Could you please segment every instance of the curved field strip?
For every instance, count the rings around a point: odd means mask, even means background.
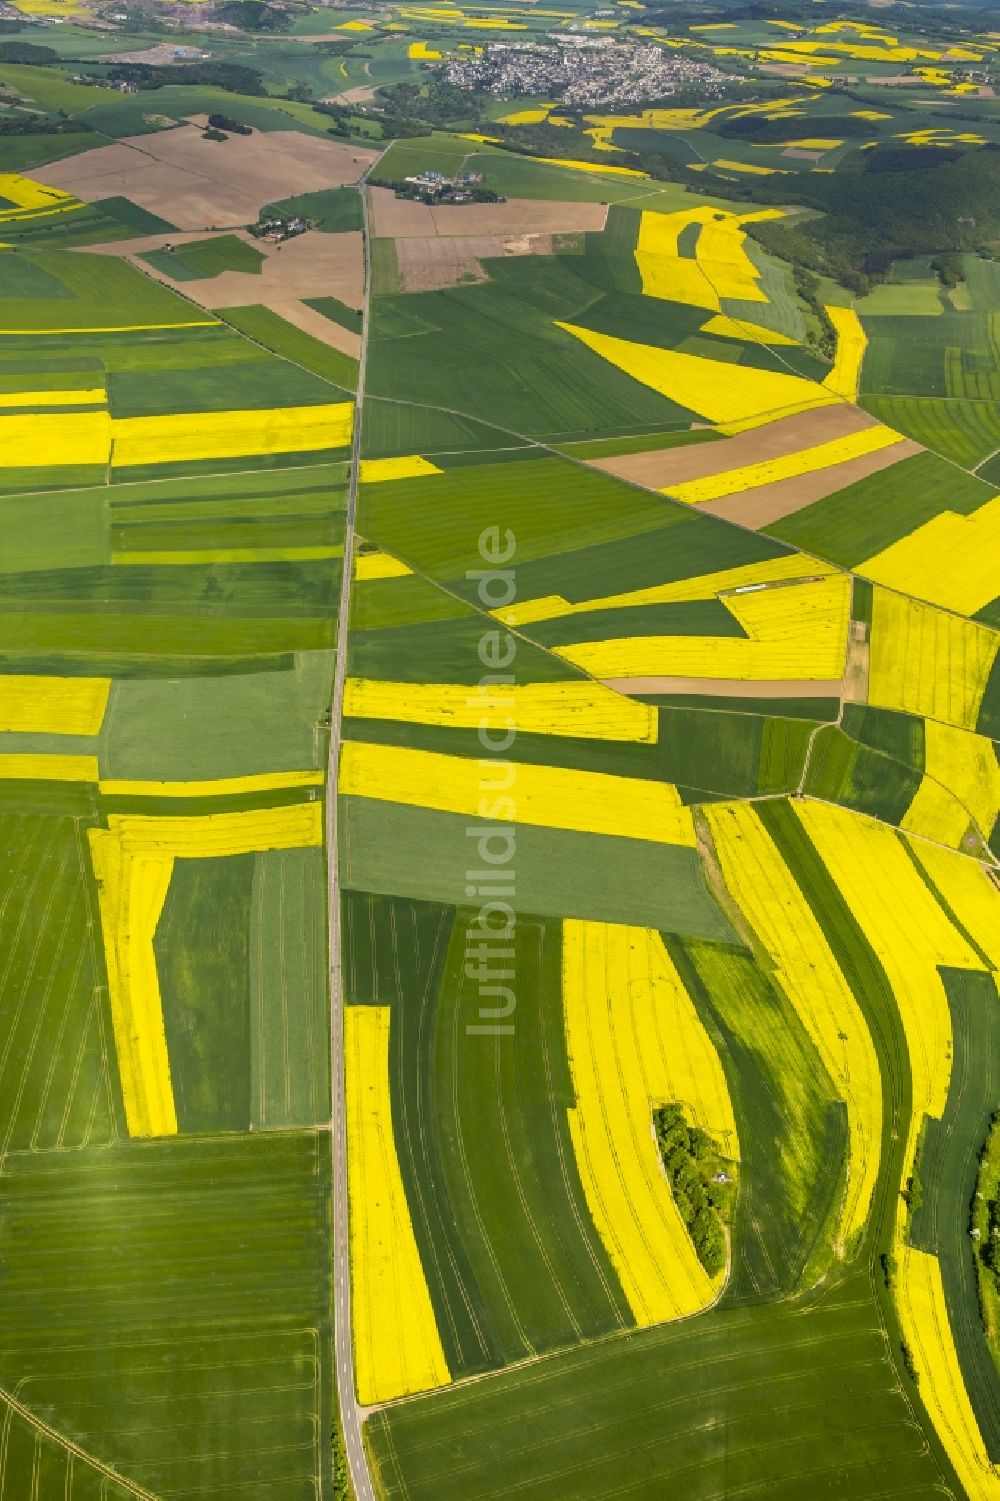
[[[345,741],[341,750],[339,793],[378,799],[502,821],[642,839],[694,848],[696,841],[692,816],[672,784],[561,767],[500,760],[485,765],[480,760],[392,745]]]
[[[975,730],[986,685],[1000,646],[1000,633],[877,586],[874,591],[868,701],[873,706],[904,711],[968,730]]]
[[[563,999],[567,1046],[576,1100],[568,1115],[577,1163],[593,1219],[621,1281],[638,1325],[644,1326],[690,1315],[711,1304],[718,1289],[700,1264],[665,1177],[651,1123],[653,1105],[669,1100],[673,1079],[662,1063],[672,1049],[672,1012],[681,1008],[689,1031],[691,1003],[657,933],[644,929],[568,920],[563,924]],[[717,1101],[725,1084],[717,1058],[706,1079]]]
[[[947,917],[918,872],[896,832],[865,817],[812,801],[795,802],[795,810],[851,911],[886,971],[900,1015],[909,1053],[913,1100],[903,1170],[904,1182],[911,1172],[918,1128],[924,1114],[940,1119],[946,1104],[951,1071],[952,1035],[950,1011],[938,966],[983,970],[982,960]],[[897,1234],[901,1234],[906,1205],[900,1200]]]
[[[831,305],[825,307],[825,312],[835,328],[837,336],[834,366],[823,382],[823,386],[846,401],[857,402],[862,365],[868,340],[863,327],[854,309]]]
[[[114,443],[113,460],[116,467],[222,459],[255,455],[326,450],[347,446],[351,443],[354,409],[352,401],[302,407],[279,407],[267,410],[180,413],[112,419],[109,434]]]
[[[809,474],[871,454],[905,441],[901,435],[886,427],[874,426],[811,447],[736,469],[724,471],[663,488],[660,492],[687,504],[696,504],[744,492],[758,487]]]
[[[955,850],[959,849],[969,833],[972,820],[969,810],[950,789],[932,776],[924,775],[899,825],[904,832],[915,834]],[[928,720],[927,725],[937,722]]]
[[[971,1501],[997,1501],[1000,1496],[1000,1477],[989,1461],[962,1376],[949,1317],[938,1257],[907,1246],[901,1248],[898,1304],[903,1331],[911,1346],[915,1365],[921,1376],[920,1392],[934,1426]]]
[[[724,603],[746,632],[747,639],[704,636],[639,636],[553,647],[558,654],[595,677],[612,679],[662,676],[755,681],[839,679],[844,673],[850,617],[850,579],[838,574],[818,581],[726,597]]]
[[[1000,891],[993,876],[979,863],[965,856],[921,842],[911,841],[910,848],[946,904],[958,915],[965,930],[987,957],[992,967],[1000,971]]]
[[[523,601],[491,611],[496,618],[513,626],[526,626],[538,621],[594,611],[714,598],[725,592],[748,588],[764,583],[828,576],[838,571],[833,565],[805,558],[797,553],[789,553],[779,557],[620,593],[590,598],[572,603],[557,594]]]
[[[890,546],[857,565],[859,571],[879,583],[914,595],[961,614],[974,615],[1000,594],[996,563],[1000,550],[1000,497],[996,497],[967,516],[946,510]]]
[[[393,1137],[389,1071],[390,1006],[354,1005],[344,1009],[353,1328],[358,1398],[363,1406],[449,1383],[450,1378],[414,1236]]]
[[[879,1167],[882,1114],[881,1085],[878,1062],[865,1019],[806,898],[782,860],[777,848],[751,805],[724,804],[704,808],[726,885],[767,951],[781,985],[789,997],[848,1109],[849,1153],[846,1190],[840,1216],[839,1241],[848,1246],[867,1221]]]
[[[510,730],[584,738],[655,743],[659,726],[656,709],[636,702],[596,683],[584,681],[498,685],[479,695],[469,685],[397,682],[349,677],[345,686],[344,716],[493,730],[505,733]]]
[[[989,738],[930,719],[924,723],[924,762],[926,774],[951,791],[975,821],[984,838],[989,838],[1000,810],[1000,769],[994,744]]]
[[[0,753],[0,780],[40,780],[96,783],[99,777],[98,761],[96,757],[88,755],[67,755],[43,753]]]
[[[99,733],[106,709],[111,685],[110,679],[94,677],[64,677],[29,675],[0,675],[0,731],[91,736]]]
[[[723,215],[717,211],[700,231],[695,249],[696,261],[720,298],[755,302],[768,302],[768,296],[760,284],[760,273],[745,251],[746,233],[741,226],[745,223],[780,218],[784,213],[777,209],[763,209],[736,215]]]
[[[576,338],[601,357],[637,381],[712,422],[749,426],[833,403],[840,398],[804,377],[736,365],[603,334],[555,319],[555,325]]]
[[[634,255],[641,277],[643,295],[686,304],[718,313],[721,308],[719,296],[697,261],[680,255],[678,244],[679,236],[690,224],[705,224],[718,211],[706,206],[664,215],[648,211],[642,212]]]
[[[127,1127],[132,1137],[174,1136],[178,1130],[153,941],[156,928],[165,901],[173,866],[171,854],[126,851],[115,833],[93,828],[88,833],[98,893],[112,1020]]]
[[[322,785],[326,776],[323,771],[304,770],[275,772],[192,781],[161,781],[157,780],[102,778],[98,787],[102,794],[113,796],[140,796],[185,798],[219,796]]]

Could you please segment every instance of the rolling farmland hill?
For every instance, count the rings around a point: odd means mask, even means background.
[[[1000,1501],[1000,1277],[997,1121],[1000,1117],[1000,292],[989,203],[967,216],[968,182],[991,183],[1000,126],[996,37],[978,16],[823,18],[793,0],[779,18],[712,6],[565,6],[226,7],[105,19],[85,0],[16,0],[0,48],[0,511],[0,1501],[409,1501],[877,1498]],[[712,72],[647,105],[456,87],[511,32],[532,42],[609,37]],[[417,201],[400,178],[471,172],[466,202]],[[899,208],[913,177],[938,187],[935,213]],[[290,239],[260,237],[257,214],[304,221]]]

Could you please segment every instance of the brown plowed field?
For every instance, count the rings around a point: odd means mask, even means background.
[[[376,236],[397,238],[475,236],[514,236],[535,233],[560,233],[603,229],[608,206],[594,203],[567,203],[544,200],[511,199],[501,204],[469,204],[432,207],[406,199],[396,199],[390,188],[372,188],[373,231]]]

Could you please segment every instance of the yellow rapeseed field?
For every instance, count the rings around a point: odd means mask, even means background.
[[[419,454],[390,458],[360,460],[360,480],[364,484],[442,474],[441,469]]]
[[[752,342],[777,346],[795,346],[800,342],[790,336],[767,328],[761,325],[719,313],[708,320],[702,325],[701,332],[721,337],[731,338],[746,342]]]
[[[499,608],[491,613],[506,624],[523,626],[537,621],[606,609],[713,598],[722,592],[776,581],[828,576],[838,571],[833,565],[804,558],[798,553],[787,553],[777,557],[672,582],[572,603],[557,595],[544,596]]]
[[[857,401],[861,369],[867,344],[867,338],[860,320],[853,308],[830,305],[824,309],[834,326],[837,336],[834,367],[822,382],[825,387],[846,400],[852,402]]]
[[[173,855],[145,850],[127,851],[115,833],[93,828],[87,832],[98,891],[112,1021],[127,1128],[132,1137],[153,1137],[177,1134],[177,1123],[153,941],[172,873]]]
[[[1,753],[0,758],[0,780],[33,780],[97,782],[99,777],[98,762],[96,756],[53,753]]]
[[[596,164],[592,162],[544,157],[533,157],[531,159],[550,165],[587,172],[603,176],[609,174],[639,179],[644,179],[649,175],[637,169],[611,165],[602,163]],[[493,23],[484,23],[488,25]]]
[[[735,422],[753,425],[778,417],[833,403],[837,396],[801,376],[766,371],[634,342],[556,320],[556,324],[628,375],[712,422]]]
[[[643,295],[679,302],[717,312],[721,306],[718,294],[697,261],[679,256],[678,239],[682,231],[692,224],[703,225],[716,211],[708,206],[666,214],[642,211],[634,255],[641,277]]]
[[[77,411],[0,415],[0,453],[4,467],[48,467],[56,465],[107,465],[110,453],[112,420],[104,408],[86,411]]]
[[[972,938],[988,957],[993,967],[1000,969],[1000,892],[994,880],[980,863],[956,852],[945,850],[918,840],[910,840],[910,848],[949,907],[961,915],[963,926]]]
[[[451,1380],[418,1252],[393,1137],[389,1069],[390,1007],[352,1004],[344,1012],[353,1335],[358,1399],[365,1406],[446,1384]]]
[[[1000,593],[995,560],[1000,556],[1000,497],[995,497],[968,516],[945,511],[888,547],[856,566],[867,578],[924,599],[961,614],[974,615]]]
[[[984,838],[989,838],[1000,809],[1000,769],[992,742],[989,738],[929,719],[925,725],[925,772],[955,793],[975,820]]]
[[[847,1107],[849,1142],[847,1184],[840,1216],[839,1240],[846,1247],[866,1223],[878,1172],[882,1121],[882,1094],[878,1061],[865,1018],[810,906],[753,807],[747,804],[714,804],[705,808],[726,886],[768,954],[776,977],[794,1006]]]
[[[874,595],[868,700],[874,706],[904,711],[974,731],[982,698],[1000,643],[1000,635],[982,625],[876,586]]]
[[[111,814],[108,819],[109,832],[116,836],[126,851],[148,850],[183,858],[216,857],[321,845],[323,838],[322,804],[317,800],[246,811],[184,816],[165,815]]]
[[[106,709],[111,685],[110,679],[93,677],[66,677],[12,674],[0,676],[0,732],[14,732],[92,736],[99,733]]]
[[[576,1102],[569,1112],[570,1133],[588,1207],[640,1327],[689,1315],[710,1304],[720,1288],[701,1267],[663,1171],[652,1125],[653,1106],[672,1100],[674,1086],[690,1088],[704,1076],[712,1116],[724,1109],[725,1085],[718,1059],[710,1049],[699,1051],[697,1064],[674,1078],[666,1061],[674,1050],[682,1056],[682,1038],[691,1036],[692,1007],[658,934],[639,928],[569,920],[563,923],[563,1002],[567,1047]],[[678,1012],[686,1019],[677,1027],[673,1019]]]
[[[275,772],[192,781],[164,781],[137,779],[101,778],[99,790],[105,795],[167,797],[185,798],[228,795],[322,785],[324,778],[323,771],[303,770]]]
[[[0,219],[9,219],[15,217],[22,211],[80,204],[72,193],[43,184],[17,173],[0,173],[0,198],[6,199],[14,207],[0,211]]]
[[[410,60],[441,60],[443,55],[441,51],[430,47],[424,41],[420,40],[409,43],[408,54]]]
[[[717,159],[711,164],[716,168],[721,170],[753,175],[774,175],[788,170],[773,167],[738,161],[730,159]]]
[[[844,673],[850,614],[850,579],[845,575],[835,575],[809,582],[725,597],[723,603],[745,630],[747,638],[702,636],[662,636],[622,637],[554,647],[555,652],[599,679],[673,675],[755,681],[781,679],[833,680]]]
[[[936,779],[926,774],[922,777],[916,792],[899,825],[903,830],[930,839],[957,850],[970,829],[971,814],[953,792]]]
[[[379,551],[371,553],[354,555],[354,578],[360,582],[408,576],[412,571],[406,564],[394,556]]]
[[[339,792],[502,821],[610,835],[695,847],[696,841],[692,815],[671,783],[573,769],[494,759],[485,764],[476,759],[391,745],[346,741],[342,748],[339,779]]]
[[[106,392],[103,386],[77,390],[28,390],[0,393],[0,407],[59,406],[86,406],[106,404]]]
[[[347,446],[351,441],[354,407],[352,401],[321,405],[248,411],[238,410],[117,418],[110,425],[114,444],[113,463],[119,467],[185,461],[221,459],[261,454],[325,450]],[[71,419],[60,415],[56,420],[61,423]]]
[[[900,434],[880,423],[842,437],[756,463],[667,487],[660,492],[687,503],[700,503],[829,468],[884,449],[902,441]]]
[[[953,1465],[969,1501],[997,1501],[1000,1496],[1000,1476],[992,1466],[967,1392],[954,1341],[938,1257],[909,1246],[900,1246],[897,1256],[899,1266],[897,1303],[903,1336],[909,1346],[920,1381],[920,1394],[935,1429]]]
[[[349,678],[345,686],[344,716],[474,728],[487,728],[500,734],[507,730],[589,738],[656,743],[659,716],[654,708],[618,694],[600,684],[581,680],[563,682],[499,685],[481,693],[475,687],[458,684],[428,684]]]
[[[938,966],[983,970],[982,960],[949,920],[908,855],[902,837],[882,823],[826,804],[796,801],[793,806],[857,922],[885,970],[900,1015],[910,1061],[912,1100],[903,1165],[902,1181],[910,1176],[919,1125],[924,1114],[940,1119],[946,1103],[951,1074],[952,1032],[950,1009]],[[901,1235],[907,1208],[900,1197],[897,1235]]]
[[[29,335],[83,335],[95,333],[116,333],[199,327],[221,327],[220,320],[210,319],[185,320],[167,323],[147,323],[135,325],[125,325],[72,327],[20,328],[0,328],[0,335],[20,336]]]

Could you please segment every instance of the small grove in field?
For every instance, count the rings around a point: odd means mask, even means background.
[[[655,1109],[653,1119],[657,1141],[671,1184],[675,1202],[688,1229],[698,1257],[710,1276],[718,1274],[726,1263],[726,1245],[723,1225],[730,1197],[727,1188],[729,1177],[708,1133],[698,1127],[690,1127],[685,1123],[683,1109],[678,1103],[671,1103]]]

